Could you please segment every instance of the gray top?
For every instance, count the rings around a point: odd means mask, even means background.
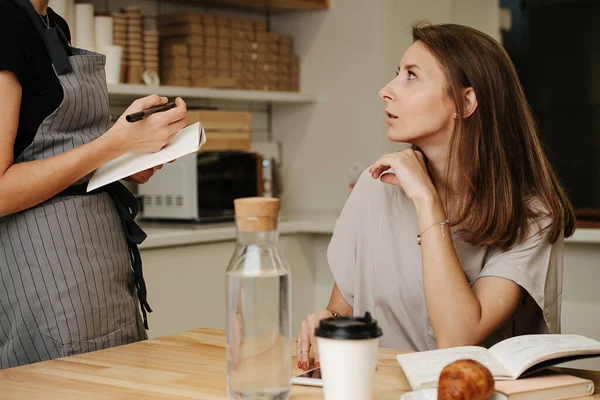
[[[418,351],[436,349],[437,345],[427,312],[423,289],[421,248],[417,245],[418,221],[414,204],[400,188],[374,179],[365,170],[350,195],[338,220],[328,250],[328,260],[338,288],[357,316],[369,311],[378,321],[384,334],[379,344],[384,347]],[[512,336],[533,333],[560,333],[563,251],[563,235],[553,244],[548,243],[547,230],[541,229],[543,224],[531,224],[530,233],[524,242],[506,251],[480,246],[473,246],[466,242],[452,229],[453,242],[465,274],[471,285],[481,276],[495,276],[513,280],[529,293],[509,321],[485,341],[486,347]]]

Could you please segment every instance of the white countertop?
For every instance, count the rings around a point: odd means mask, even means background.
[[[570,237],[565,239],[565,243],[584,244],[600,244],[600,229],[589,229],[579,228],[581,229],[576,229],[575,233]]]
[[[233,222],[213,224],[202,224],[184,223],[178,224],[146,223],[142,221],[140,225],[148,236],[139,249],[148,249],[188,245],[235,240],[236,236],[236,230]],[[332,235],[338,215],[323,215],[296,216],[282,219],[279,226],[280,235],[301,234],[315,234]],[[572,237],[565,239],[566,244],[600,244],[600,229],[577,229]]]
[[[140,245],[140,249],[149,249],[225,241],[236,240],[236,228],[233,222],[209,224],[195,224],[191,223],[171,224],[167,223],[163,224],[158,222],[148,224],[142,221],[138,223],[149,237]],[[301,234],[319,234],[332,235],[338,215],[311,215],[309,216],[297,216],[281,219],[279,226],[280,235]]]

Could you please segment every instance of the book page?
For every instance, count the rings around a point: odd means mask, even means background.
[[[600,342],[578,335],[542,334],[540,335],[527,335],[519,336],[507,339],[491,347],[489,350],[501,363],[507,367],[514,379],[518,378],[522,373],[530,367],[543,361],[573,355],[600,354]]]
[[[471,359],[479,362],[489,369],[495,379],[509,379],[510,375],[507,369],[486,349],[482,347],[472,346],[460,347],[403,354],[397,356],[397,359],[407,378],[413,390],[429,387],[436,387],[439,379],[440,374],[444,367],[455,361],[463,359]]]
[[[154,153],[127,153],[99,167],[93,174],[88,184],[87,189],[88,192],[152,167],[172,161],[178,158],[191,153],[197,152],[201,145],[205,143],[206,139],[206,135],[202,126],[199,122],[179,130],[162,150]]]

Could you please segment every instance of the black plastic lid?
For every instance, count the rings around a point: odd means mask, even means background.
[[[372,319],[370,313],[366,312],[364,317],[340,317],[325,319],[321,321],[319,326],[315,331],[315,335],[319,337],[331,339],[353,340],[370,339],[377,338],[382,336],[382,332],[378,325],[376,320]]]

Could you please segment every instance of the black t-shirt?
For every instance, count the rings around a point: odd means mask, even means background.
[[[15,158],[26,148],[30,145],[41,123],[58,108],[63,98],[62,88],[53,68],[45,43],[29,16],[11,0],[0,0],[0,70],[7,70],[14,73],[22,86],[22,97],[18,129],[14,147]],[[49,9],[48,14],[52,26],[58,26],[70,42],[70,34],[68,26],[65,20]],[[69,43],[63,43],[70,55]],[[44,26],[41,17],[39,23]]]

